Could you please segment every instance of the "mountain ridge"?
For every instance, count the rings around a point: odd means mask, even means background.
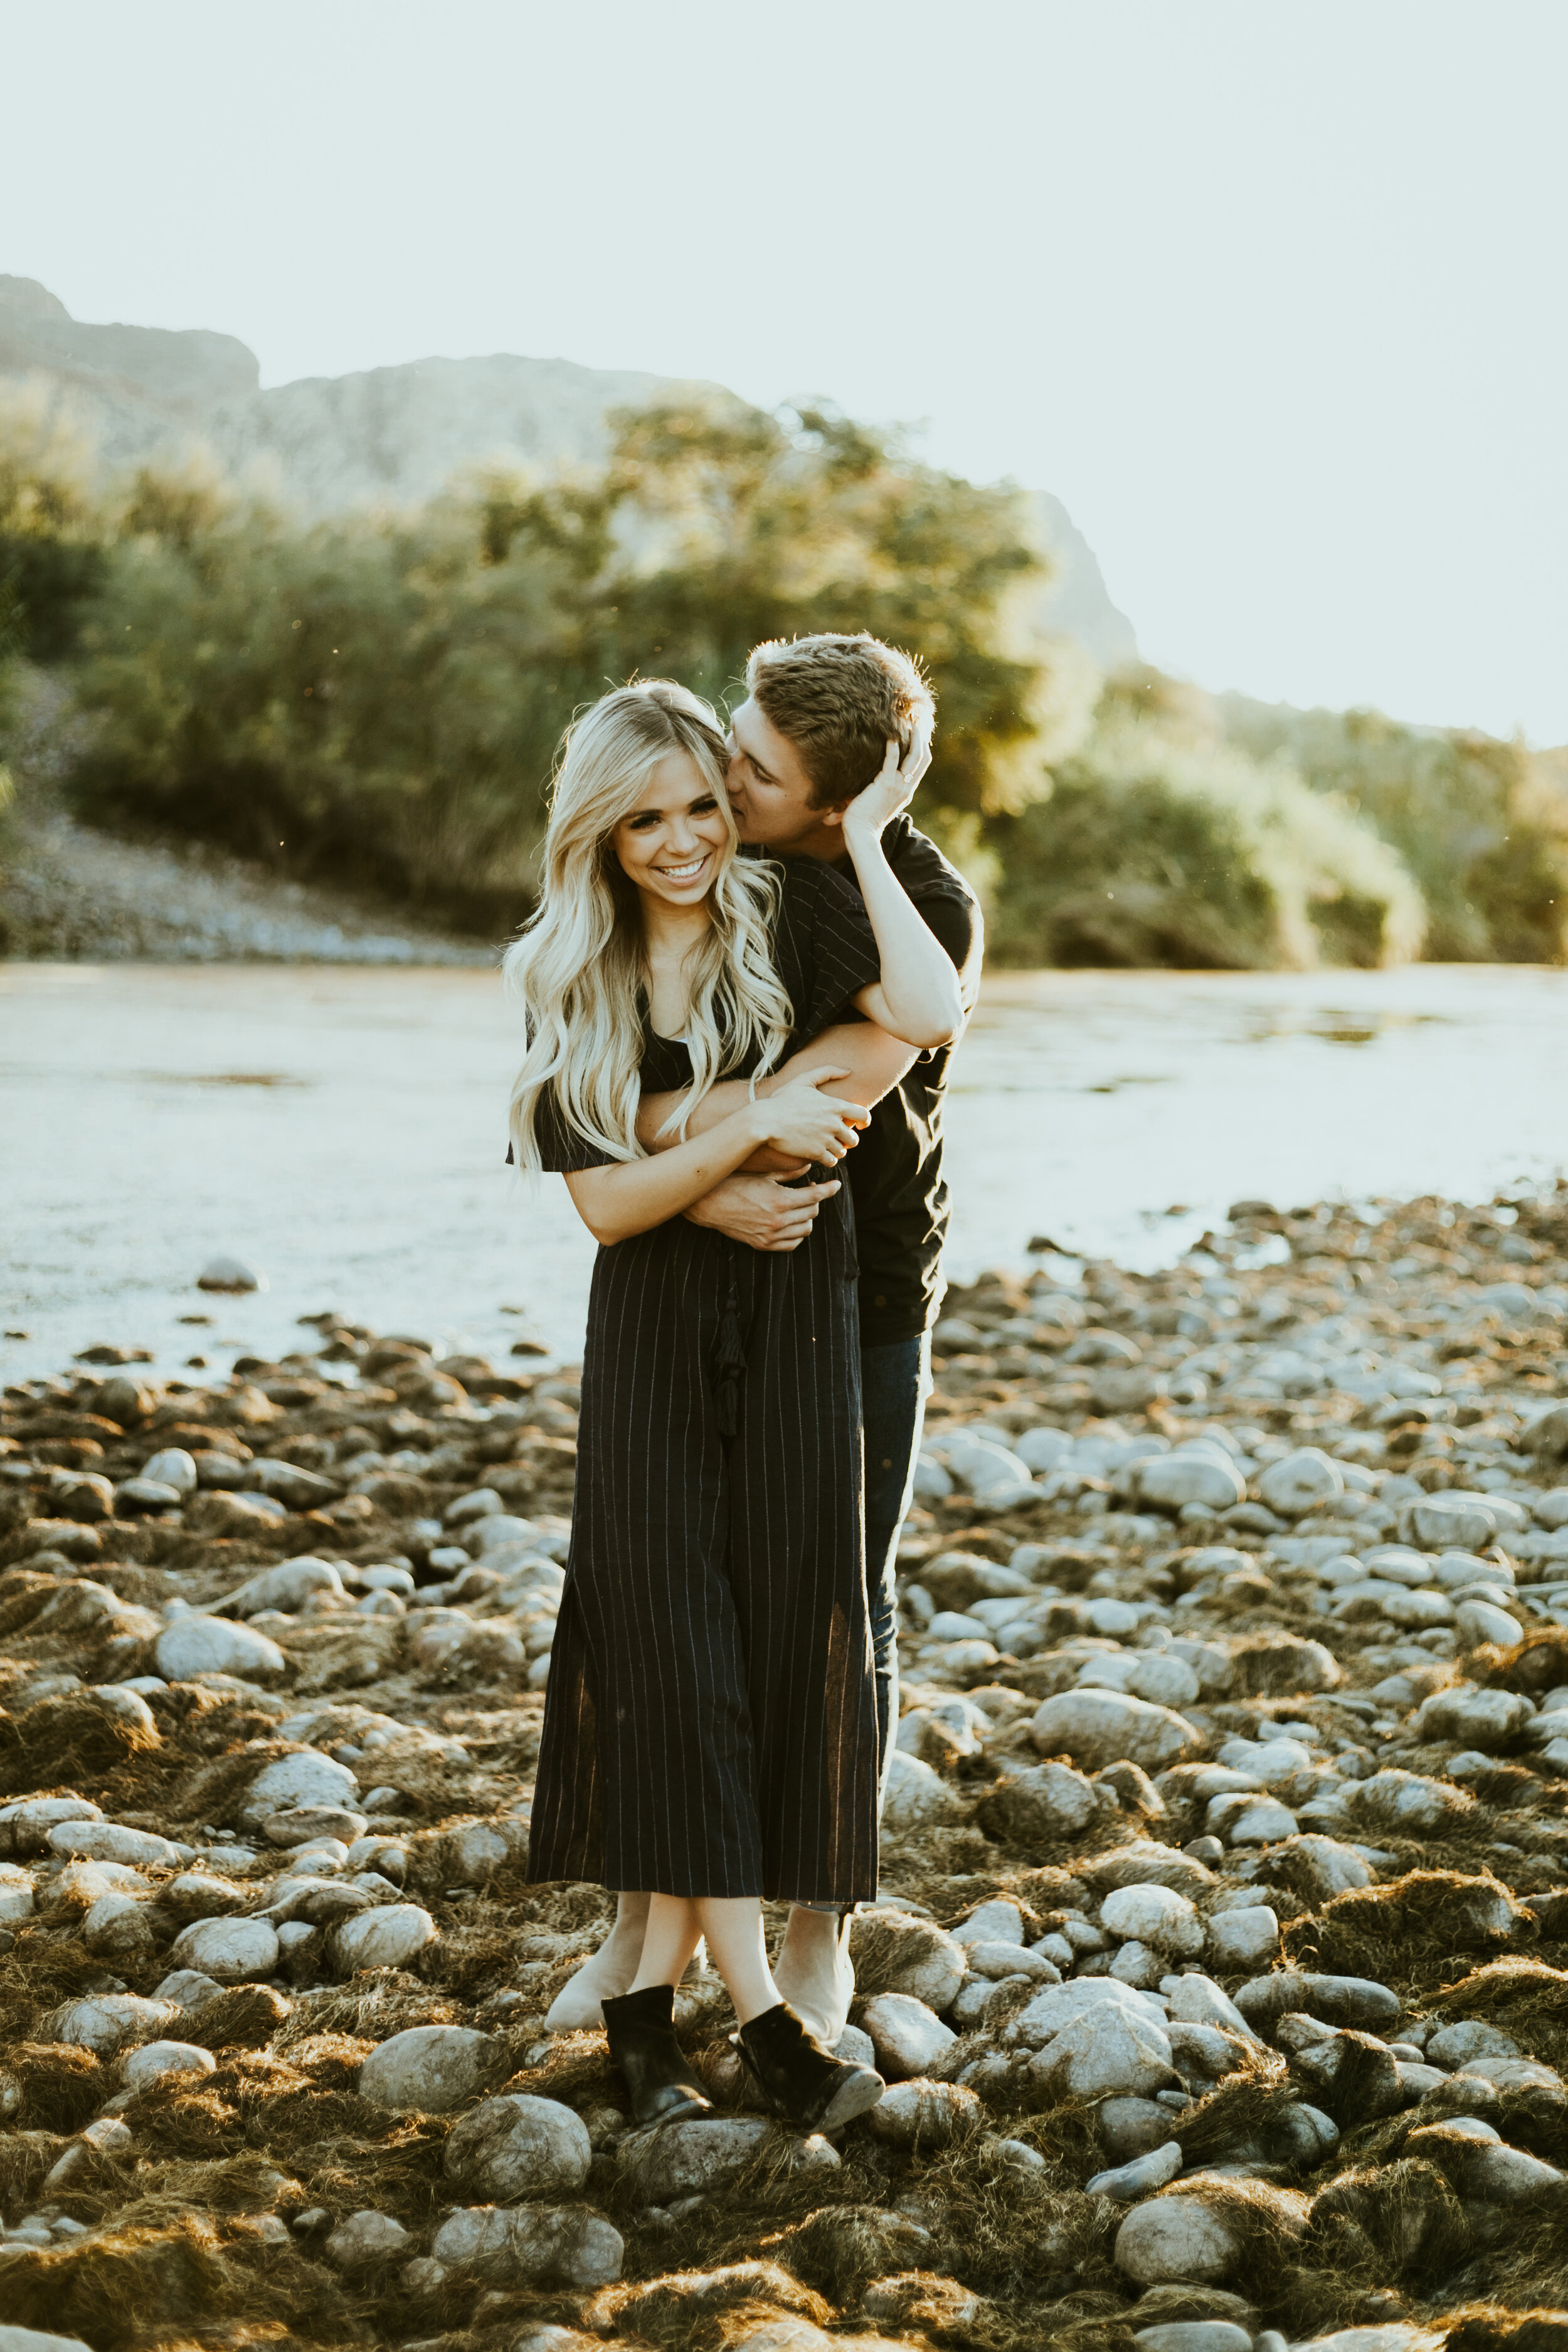
[[[335,377],[308,377],[263,390],[258,358],[239,339],[205,329],[174,330],[80,321],[39,281],[0,274],[0,380],[43,386],[48,409],[89,437],[105,474],[154,459],[176,458],[204,443],[227,472],[266,480],[291,503],[316,518],[368,504],[414,505],[429,498],[460,467],[494,459],[595,464],[609,449],[606,415],[613,407],[642,405],[684,386],[681,380],[644,371],[593,369],[569,360],[500,353],[459,359],[431,357]],[[1076,641],[1104,668],[1138,659],[1133,625],[1111,601],[1093,550],[1058,499],[1037,491],[1033,503],[1056,567],[1036,613],[1042,628]]]

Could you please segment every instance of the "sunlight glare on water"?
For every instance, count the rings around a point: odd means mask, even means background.
[[[524,1332],[569,1355],[579,1348],[594,1247],[555,1177],[531,1196],[503,1167],[506,1097],[518,1050],[515,1018],[492,974],[458,969],[0,965],[0,1201],[4,1201],[4,1326],[0,1370],[7,1380],[56,1370],[90,1342],[148,1346],[164,1372],[200,1352],[223,1371],[239,1349],[272,1356],[315,1340],[297,1318],[329,1307],[366,1325],[501,1357]],[[1567,973],[1531,968],[1420,966],[1393,973],[1205,974],[1063,972],[992,976],[953,1067],[948,1160],[955,1206],[948,1269],[961,1280],[990,1264],[1026,1265],[1032,1239],[1143,1267],[1170,1261],[1240,1196],[1293,1204],[1435,1192],[1471,1199],[1568,1167]],[[194,1288],[202,1263],[221,1250],[251,1261],[269,1281],[261,1294],[214,1300]]]

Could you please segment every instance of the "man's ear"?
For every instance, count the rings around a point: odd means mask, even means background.
[[[841,826],[851,800],[847,798],[824,808],[821,814],[822,822],[828,826]]]

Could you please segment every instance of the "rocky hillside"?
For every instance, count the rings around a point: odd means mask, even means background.
[[[636,370],[594,370],[568,361],[502,354],[460,359],[434,357],[336,378],[311,378],[262,390],[258,358],[237,339],[200,330],[176,331],[79,322],[37,280],[0,275],[0,382],[45,383],[50,396],[96,444],[106,471],[203,441],[233,472],[257,467],[296,504],[317,515],[371,501],[413,504],[426,499],[460,467],[500,456],[542,464],[595,461],[605,450],[605,415],[612,407],[644,404],[674,388],[674,379]],[[1137,658],[1132,625],[1111,603],[1093,552],[1058,500],[1042,492],[1037,505],[1058,568],[1041,613],[1047,627],[1075,638],[1105,667]]]

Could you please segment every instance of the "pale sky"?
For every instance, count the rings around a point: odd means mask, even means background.
[[[1562,101],[1568,80],[1568,10],[1560,0],[841,0],[762,7],[738,0],[0,0],[6,118],[2,268],[44,280],[79,319],[225,329],[257,350],[267,384],[442,354],[511,352],[719,379],[760,403],[825,393],[854,414],[922,424],[924,454],[955,470],[1051,488],[1073,511],[1151,660],[1214,687],[1568,741],[1568,358]]]

